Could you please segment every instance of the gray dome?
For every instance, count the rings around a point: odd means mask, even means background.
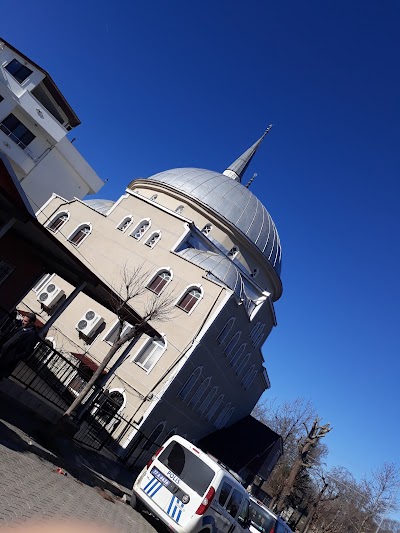
[[[111,208],[114,204],[115,202],[110,200],[100,199],[89,199],[87,200],[83,200],[83,204],[84,203],[91,208],[98,212],[102,214],[106,214]]]
[[[274,223],[267,210],[254,194],[239,182],[225,175],[209,170],[193,168],[178,168],[159,173],[148,178],[151,181],[168,185],[177,191],[185,193],[215,211],[235,226],[260,250],[279,276],[281,268],[281,247],[278,233]]]

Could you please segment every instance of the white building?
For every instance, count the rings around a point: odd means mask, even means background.
[[[0,38],[0,151],[6,154],[35,212],[50,198],[53,192],[67,199],[78,198],[98,192],[104,183],[66,137],[68,131],[79,125],[80,121],[48,73],[11,45]]]
[[[175,303],[168,321],[152,325],[159,334],[154,337],[143,335],[133,343],[131,349],[107,382],[107,387],[120,407],[119,413],[133,423],[127,433],[121,423],[120,454],[131,462],[143,462],[153,449],[152,441],[161,442],[170,434],[176,432],[195,441],[248,415],[262,394],[270,385],[261,348],[276,323],[274,303],[281,296],[282,288],[280,277],[281,249],[279,237],[273,221],[265,207],[242,181],[243,175],[265,134],[223,173],[193,168],[174,169],[131,182],[119,200],[74,200],[67,202],[55,194],[43,207],[37,217],[69,250],[111,286],[117,288],[121,280],[121,266],[132,267],[143,264],[148,272],[143,299],[158,297],[166,291],[172,293]],[[62,314],[49,332],[58,350],[69,353],[80,360],[88,356],[95,361],[101,361],[114,341],[118,317],[84,295],[79,295]],[[68,295],[72,289],[64,280],[49,273],[24,300],[25,309],[35,311],[45,323],[56,308],[59,294]],[[136,311],[141,315],[144,302],[140,301]]]

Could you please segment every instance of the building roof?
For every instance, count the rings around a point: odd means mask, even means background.
[[[5,40],[0,37],[0,44],[3,43],[17,54],[26,61],[30,63],[34,67],[43,73],[45,76],[43,83],[59,106],[60,106],[68,117],[69,123],[72,127],[78,126],[81,122],[80,120],[59,89],[49,74],[43,68],[38,65],[28,57]]]
[[[149,181],[165,185],[181,194],[185,194],[211,209],[232,224],[245,235],[247,239],[259,249],[279,276],[281,269],[281,248],[279,236],[275,225],[267,210],[254,194],[237,180],[223,174],[205,169],[191,168],[177,168],[158,173],[148,178]]]
[[[82,200],[83,203],[98,212],[102,214],[106,214],[114,204],[115,202],[111,200],[101,199],[90,199],[86,200]]]
[[[200,440],[198,444],[200,448],[216,457],[230,468],[237,472],[246,467],[250,469],[255,473],[260,469],[271,450],[278,441],[282,441],[282,437],[273,431],[273,430],[250,415],[248,415],[230,426],[214,432]]]

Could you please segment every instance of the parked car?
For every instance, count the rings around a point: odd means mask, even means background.
[[[145,507],[173,531],[180,533],[234,533],[240,533],[248,529],[250,522],[249,513],[250,497],[241,483],[240,478],[215,459],[202,451],[185,439],[175,435],[166,441],[140,473],[133,486],[131,504],[135,508]]]
[[[250,519],[251,523],[249,528],[251,533],[293,533],[289,526],[282,518],[278,516],[269,509],[262,502],[252,497],[250,499]]]

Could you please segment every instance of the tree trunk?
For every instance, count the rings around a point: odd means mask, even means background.
[[[289,474],[284,487],[281,492],[278,500],[276,504],[276,510],[278,514],[284,509],[285,505],[286,499],[290,494],[297,476],[303,466],[302,458],[300,457],[295,460],[295,461]]]
[[[93,386],[97,383],[106,367],[120,347],[128,341],[132,339],[142,332],[139,328],[135,327],[117,341],[112,346],[103,360],[99,365],[97,369],[86,385],[63,415],[63,420],[70,418],[81,404],[92,389]]]

